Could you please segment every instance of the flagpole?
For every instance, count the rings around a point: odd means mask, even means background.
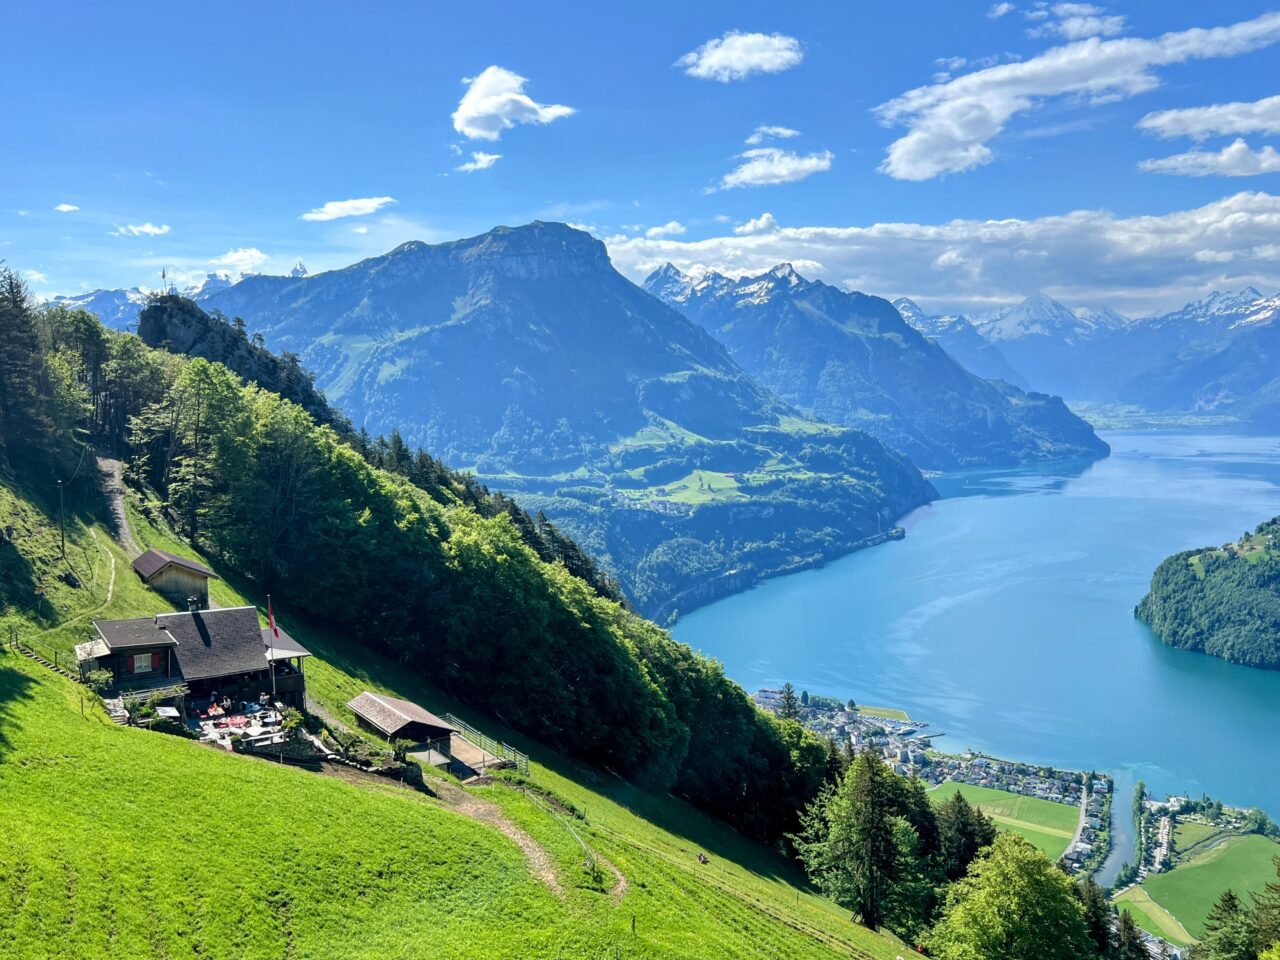
[[[268,612],[270,629],[269,638],[270,650],[274,653],[274,643],[271,641],[279,636],[276,628],[272,604],[270,595],[268,593]],[[276,681],[274,666],[274,662],[269,652],[268,657],[268,667],[271,677],[272,701],[273,708],[277,700]]]

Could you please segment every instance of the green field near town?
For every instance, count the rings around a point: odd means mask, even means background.
[[[885,707],[862,705],[858,705],[856,711],[859,716],[908,722],[912,719],[907,712],[901,709]]]
[[[1178,946],[1187,946],[1193,938],[1180,922],[1159,904],[1155,902],[1140,885],[1127,889],[1114,899],[1118,909],[1127,910],[1139,927],[1164,939]]]
[[[1062,856],[1075,833],[1079,815],[1079,807],[1035,798],[1022,796],[991,788],[947,781],[932,791],[929,795],[935,804],[941,803],[957,792],[962,793],[971,804],[979,807],[994,820],[999,829],[1019,833],[1054,861]]]
[[[1280,855],[1280,844],[1259,835],[1232,836],[1167,873],[1151,875],[1139,887],[1158,904],[1179,920],[1193,937],[1203,935],[1205,917],[1221,893],[1229,887],[1247,903],[1249,894],[1261,890],[1267,881],[1276,879],[1277,869],[1273,859]]]

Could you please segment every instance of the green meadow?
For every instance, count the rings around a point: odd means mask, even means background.
[[[175,737],[113,725],[84,689],[11,651],[0,653],[0,900],[0,939],[6,960],[165,958],[515,958],[852,958],[894,960],[903,945],[851,923],[846,913],[815,894],[792,863],[669,794],[657,793],[558,755],[457,702],[399,665],[289,614],[284,598],[275,598],[284,625],[316,655],[307,662],[309,692],[324,714],[349,721],[344,702],[364,688],[392,692],[439,712],[453,711],[531,754],[531,775],[464,789],[446,775],[430,774],[434,797],[370,777],[326,775],[227,753]],[[20,530],[19,545],[0,552],[5,627],[66,653],[89,633],[91,619],[147,615],[170,607],[140,583],[92,509],[69,511],[68,554],[85,585],[76,590],[55,579],[63,569],[55,522],[26,496],[0,485],[0,494]],[[134,499],[130,518],[139,543],[193,553]],[[214,585],[214,602],[264,601],[225,579]]]
[[[935,803],[941,803],[956,793],[961,793],[972,804],[980,808],[993,819],[1000,830],[1019,833],[1054,861],[1061,857],[1075,833],[1079,815],[1079,807],[1035,798],[1022,796],[991,788],[948,781],[931,791],[930,796]]]

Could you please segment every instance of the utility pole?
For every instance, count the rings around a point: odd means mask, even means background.
[[[60,529],[61,551],[62,559],[66,561],[65,540],[64,501],[64,486],[63,481],[59,479],[57,483],[59,494],[59,519]]]

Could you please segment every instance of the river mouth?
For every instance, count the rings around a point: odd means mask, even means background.
[[[1258,670],[1167,647],[1132,615],[1158,562],[1175,551],[1223,542],[1280,513],[1280,438],[1173,431],[1113,431],[1100,434],[1113,448],[1108,459],[951,474],[934,480],[942,498],[903,519],[907,537],[804,572],[780,578],[693,612],[674,627],[675,637],[724,662],[728,673],[749,690],[790,681],[799,689],[905,709],[947,735],[936,746],[954,753],[969,747],[1011,759],[1108,773],[1116,778],[1114,868],[1132,854],[1132,828],[1126,824],[1133,782],[1141,778],[1152,792],[1212,795],[1231,805],[1261,807],[1280,817],[1280,739],[1267,735],[1280,717],[1280,671]]]

